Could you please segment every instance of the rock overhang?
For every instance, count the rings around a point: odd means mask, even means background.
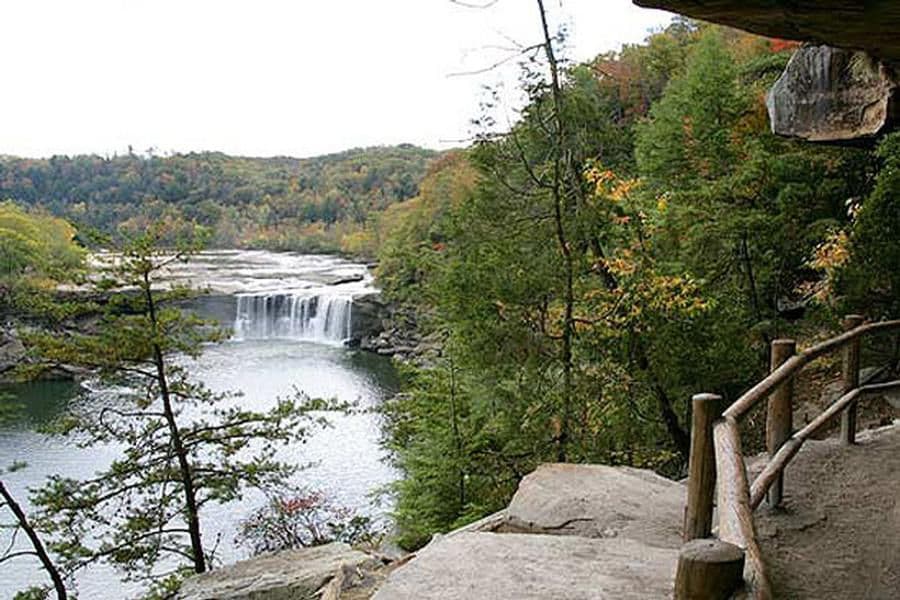
[[[900,60],[900,3],[894,0],[633,0],[637,6],[672,11],[697,19],[726,25],[769,37],[803,41],[865,51],[874,57],[889,62]]]

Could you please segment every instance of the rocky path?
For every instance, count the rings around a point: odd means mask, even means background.
[[[790,599],[892,600],[900,597],[900,424],[860,434],[857,445],[849,448],[841,445],[836,439],[807,443],[787,469],[784,508],[773,511],[763,507],[756,513],[756,522],[763,554],[768,564],[776,597]]]

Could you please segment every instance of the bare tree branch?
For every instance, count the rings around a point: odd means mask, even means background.
[[[467,2],[460,0],[450,0],[451,3],[467,8],[474,9],[486,9],[491,7],[497,4],[500,0],[487,0],[484,4],[479,4]]]
[[[490,72],[514,59],[531,52],[537,51],[543,48],[543,44],[533,44],[533,45],[525,47],[494,63],[486,67],[470,71],[457,72],[448,74],[447,77],[471,76]]]
[[[39,556],[37,552],[33,551],[19,551],[12,553],[6,554],[0,558],[0,564],[12,559],[25,556]]]

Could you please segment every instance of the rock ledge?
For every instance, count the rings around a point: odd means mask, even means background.
[[[381,563],[365,553],[354,550],[344,543],[333,543],[324,546],[269,554],[236,563],[189,579],[182,586],[177,600],[318,600],[323,597],[332,581],[343,579],[346,570],[359,571],[376,568]],[[332,597],[338,597],[331,591]]]

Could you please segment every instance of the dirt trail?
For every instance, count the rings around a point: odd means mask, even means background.
[[[777,599],[895,600],[900,598],[900,425],[861,433],[856,446],[844,447],[835,439],[808,442],[787,469],[784,508],[772,512],[763,505],[755,516],[762,550],[769,567]]]

